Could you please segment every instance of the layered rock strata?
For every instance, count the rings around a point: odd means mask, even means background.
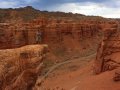
[[[120,59],[119,61],[120,57],[119,59],[120,53],[120,30],[119,23],[117,23],[116,29],[115,27],[113,28],[106,29],[104,32],[104,37],[102,42],[99,46],[97,56],[95,62],[95,73],[100,73],[106,71],[113,70],[119,67],[120,67]]]
[[[43,64],[42,63],[45,58],[45,56],[47,52],[47,46],[45,45],[30,45],[26,46],[19,48],[14,49],[0,50],[0,90],[32,90],[32,86],[33,88],[35,84],[38,76],[40,75],[43,68]]]

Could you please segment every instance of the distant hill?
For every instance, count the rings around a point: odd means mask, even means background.
[[[86,18],[91,18],[96,19],[97,18],[102,19],[102,17],[94,16],[88,16],[86,17],[85,15],[81,14],[76,14],[78,13],[74,14],[70,12],[71,13],[59,12],[54,12],[42,11],[35,9],[31,6],[27,6],[27,7],[18,8],[12,9],[14,8],[4,9],[0,9],[0,22],[4,22],[12,20],[17,20],[22,19],[24,21],[30,21],[39,17],[42,17],[53,18],[51,17],[56,18],[66,18],[73,19],[77,19],[77,20],[82,18],[83,20],[84,16]]]

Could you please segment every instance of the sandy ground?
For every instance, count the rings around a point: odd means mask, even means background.
[[[79,83],[77,88],[74,90],[120,90],[120,82],[114,82],[113,79],[114,74],[114,70],[112,71],[105,72],[99,75],[93,76],[89,76],[85,78]]]
[[[41,87],[42,87],[42,90],[50,90],[48,89],[53,90],[72,90],[72,87],[73,89],[75,85],[76,86],[81,78],[86,77],[90,75],[91,77],[92,73],[92,62],[89,61],[91,60],[78,60],[78,61],[70,63],[63,65],[57,69],[48,76],[44,82]],[[91,64],[88,64],[89,63]],[[85,67],[86,66],[88,67]]]
[[[50,74],[49,77],[46,78],[46,80],[44,80],[44,82],[41,87],[41,90],[120,90],[120,82],[115,82],[112,80],[114,72],[113,74],[114,71],[111,71],[103,73],[99,75],[94,75],[93,72],[93,68],[92,70],[93,64],[94,59],[93,58],[90,60],[78,60],[78,61],[66,64],[60,67]]]

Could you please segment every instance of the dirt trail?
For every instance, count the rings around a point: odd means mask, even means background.
[[[50,74],[55,70],[61,66],[69,63],[76,62],[80,60],[89,60],[91,58],[96,56],[96,53],[90,55],[89,56],[83,57],[78,58],[73,60],[72,58],[71,60],[59,63],[51,67],[48,71],[42,78],[40,77],[38,78],[37,83],[38,85],[38,83],[41,84],[49,75]],[[71,89],[72,90],[74,90],[78,87],[76,86]],[[78,83],[78,82],[77,81],[77,83]]]

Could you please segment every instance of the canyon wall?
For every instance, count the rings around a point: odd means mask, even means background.
[[[58,57],[62,60],[61,56],[62,57],[64,58],[66,57],[67,58],[71,56],[75,57],[88,55],[92,53],[95,53],[98,46],[98,45],[102,39],[101,39],[103,35],[102,34],[105,28],[116,24],[115,20],[109,19],[100,18],[100,20],[94,17],[95,18],[90,18],[86,16],[83,17],[85,18],[77,19],[78,20],[68,17],[57,18],[53,17],[50,18],[46,17],[39,17],[30,21],[26,22],[20,19],[16,20],[17,21],[12,21],[1,23],[0,24],[0,49],[16,48],[19,47],[27,45],[40,44],[48,44],[49,48],[52,53],[53,56]]]
[[[0,48],[13,48],[26,45],[28,44],[45,43],[50,44],[55,43],[59,43],[63,41],[64,41],[65,37],[63,36],[68,36],[75,40],[77,40],[79,42],[83,40],[91,38],[95,38],[99,36],[99,33],[100,35],[102,31],[103,30],[101,29],[105,27],[102,25],[109,23],[108,21],[103,22],[101,21],[83,20],[78,21],[74,20],[68,20],[64,19],[60,20],[52,18],[53,19],[43,18],[41,18],[37,19],[27,23],[22,22],[12,23],[0,23]]]
[[[116,22],[116,26],[112,26],[106,29],[106,27],[104,31],[104,36],[103,40],[99,46],[96,59],[95,62],[95,73],[99,74],[99,73],[111,70],[113,70],[119,67],[120,65],[120,59],[119,61],[120,57],[119,59],[120,51],[120,29],[119,24],[120,26],[119,22]]]
[[[40,11],[28,6],[28,7],[12,9],[0,9],[0,21],[1,19],[0,26],[0,49],[15,48],[20,47],[25,45],[36,44],[44,44],[44,43],[49,45],[51,50],[53,53],[58,55],[59,56],[68,55],[68,53],[74,54],[76,55],[80,53],[84,53],[83,54],[87,52],[95,51],[98,45],[98,44],[101,40],[102,36],[103,28],[108,25],[115,24],[115,20],[113,19],[106,19],[102,17],[96,16],[87,16],[80,14],[76,14],[60,12],[54,12]]]
[[[0,27],[0,49],[16,48],[19,47],[26,45],[37,44],[48,44],[54,56],[58,56],[62,57],[66,55],[73,56],[75,55],[78,56],[82,55],[81,56],[96,52],[96,47],[97,49],[98,45],[102,39],[105,28],[108,29],[112,26],[115,27],[116,25],[116,21],[118,20],[110,19],[106,19],[101,17],[93,16],[86,16],[81,14],[77,14],[58,12],[49,12],[36,10],[33,8],[29,6],[28,7],[15,9],[0,9],[0,15],[1,13],[0,20],[1,18]]]
[[[65,40],[64,36],[69,36],[74,39],[77,40],[79,41],[77,42],[83,41],[81,40],[90,38],[95,37],[99,34],[100,30],[100,26],[95,24],[89,23],[84,23],[84,21],[80,22],[82,21],[62,20],[60,21],[56,19],[45,19],[41,18],[41,19],[34,20],[28,23],[24,23],[19,22],[18,24],[6,23],[0,23],[0,48],[13,48],[23,46],[28,44],[45,43],[49,44],[58,43],[59,43]]]

